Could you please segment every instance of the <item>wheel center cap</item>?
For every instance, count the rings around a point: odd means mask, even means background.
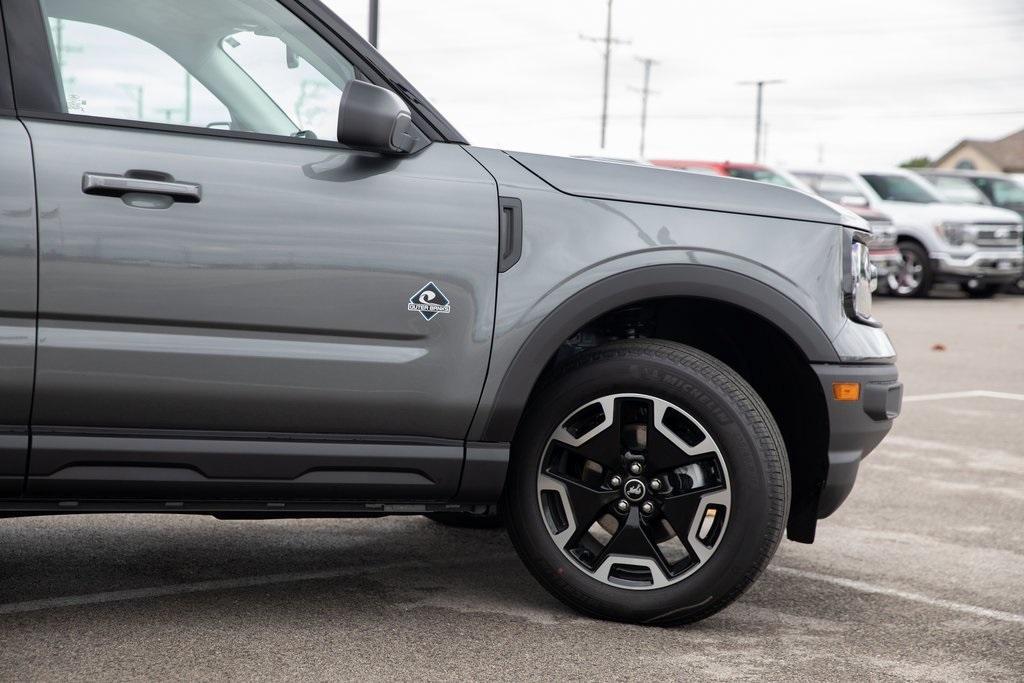
[[[643,500],[646,496],[646,485],[640,479],[632,479],[627,481],[623,489],[624,496],[629,500],[633,502],[637,502]]]

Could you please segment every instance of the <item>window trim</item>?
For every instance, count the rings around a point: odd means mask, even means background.
[[[17,30],[7,32],[9,45],[14,104],[17,115],[25,118],[209,136],[235,139],[349,149],[335,140],[313,140],[257,133],[93,116],[63,112],[52,54],[47,37],[46,21],[39,0],[0,0],[0,9],[7,25],[16,26]],[[347,38],[360,37],[339,20],[329,27],[303,5],[309,0],[271,0],[279,3],[352,64],[358,74],[373,84],[390,89],[401,97],[410,108],[414,123],[427,140],[466,143],[456,132],[456,140],[441,134],[432,116],[424,116],[417,104],[422,105],[426,102],[398,76],[397,87],[378,70],[383,65],[396,76],[397,72],[382,60],[369,62],[334,31],[340,28],[351,33]],[[308,4],[319,5],[318,0]]]
[[[361,150],[344,145],[334,140],[312,139],[251,132],[209,128],[129,119],[120,119],[85,115],[42,112],[22,112],[21,117],[28,120],[49,121],[88,126],[99,126],[162,133],[181,134],[243,141],[272,143],[318,147],[357,152]],[[426,146],[425,144],[414,150],[413,155]]]

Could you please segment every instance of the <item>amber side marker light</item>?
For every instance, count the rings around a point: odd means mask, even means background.
[[[836,401],[857,401],[860,399],[861,387],[860,383],[852,382],[835,382],[833,385],[833,395]]]

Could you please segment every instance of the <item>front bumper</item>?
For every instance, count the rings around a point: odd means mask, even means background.
[[[861,461],[878,445],[890,430],[894,420],[900,413],[904,389],[895,364],[859,365],[813,365],[828,403],[829,426],[828,473],[819,497],[817,513],[818,518],[828,517],[842,504],[853,488]],[[861,384],[860,401],[838,401],[833,396],[833,383],[857,382]]]
[[[962,281],[977,279],[992,283],[1014,282],[1019,279],[1024,268],[1024,257],[1020,250],[981,250],[965,255],[958,255],[946,253],[937,253],[933,255],[933,265],[938,279],[950,281]]]

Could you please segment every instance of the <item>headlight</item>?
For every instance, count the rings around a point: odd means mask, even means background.
[[[965,244],[969,244],[975,242],[976,232],[975,227],[967,223],[951,222],[941,222],[936,224],[936,230],[939,236],[944,239],[950,244],[954,246],[961,246]]]
[[[874,323],[872,316],[872,292],[877,288],[877,269],[871,262],[868,246],[860,241],[860,235],[851,238],[849,249],[849,258],[845,280],[845,288],[844,297],[848,314],[856,321]]]

